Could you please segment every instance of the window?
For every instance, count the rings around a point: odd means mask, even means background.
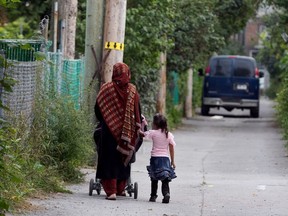
[[[231,76],[232,66],[232,59],[228,58],[217,58],[213,60],[211,64],[211,76],[222,76],[226,77]]]
[[[239,77],[252,77],[254,74],[254,69],[253,62],[249,60],[243,59],[237,59],[235,60],[234,71],[234,76]]]

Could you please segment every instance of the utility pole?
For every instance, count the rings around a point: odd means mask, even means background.
[[[156,109],[157,112],[165,115],[166,111],[166,80],[167,70],[166,61],[167,55],[165,52],[161,52],[160,55],[160,62],[161,66],[159,72],[160,82],[160,86],[158,94]]]
[[[59,10],[59,17],[61,25],[61,37],[60,41],[61,45],[60,48],[62,52],[65,59],[74,59],[75,53],[75,47],[76,29],[77,9],[78,4],[78,0],[62,0],[58,2]]]
[[[192,103],[193,87],[193,71],[192,67],[188,69],[187,74],[188,72],[187,89],[187,95],[185,101],[185,117],[187,118],[191,118],[192,116]]]
[[[105,48],[103,54],[104,57],[107,56],[107,58],[103,66],[104,70],[102,80],[104,82],[108,82],[112,80],[112,75],[113,65],[118,62],[122,62],[123,58],[124,42],[125,34],[126,14],[127,0],[106,0],[105,24],[104,31],[104,44]]]
[[[104,8],[104,4],[105,0],[86,0],[86,31],[85,36],[86,34],[85,41],[85,76],[84,85],[86,88],[86,94],[85,100],[88,104],[89,112],[94,113],[93,108],[95,104],[97,92],[99,88],[99,82],[96,80],[92,80],[95,75],[100,79],[100,74],[95,74],[101,72],[96,70],[98,70],[100,66],[102,57],[103,42]]]
[[[57,51],[57,40],[58,34],[57,36],[58,30],[58,1],[54,2],[54,8],[53,19],[54,17],[53,22],[53,52],[56,53]]]

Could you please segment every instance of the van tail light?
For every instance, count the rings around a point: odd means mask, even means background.
[[[205,74],[207,77],[210,73],[210,71],[211,69],[209,65],[205,70]]]
[[[255,78],[259,78],[259,69],[257,68],[255,68]]]

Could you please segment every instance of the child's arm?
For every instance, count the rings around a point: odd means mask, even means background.
[[[175,170],[176,166],[174,160],[174,146],[171,144],[169,144],[169,149],[171,161],[171,165],[173,169],[174,168]]]
[[[143,138],[145,135],[145,133],[141,130],[139,130],[139,136]]]

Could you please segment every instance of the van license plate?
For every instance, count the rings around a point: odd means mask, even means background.
[[[247,90],[247,85],[245,84],[237,84],[236,86],[237,90]]]

